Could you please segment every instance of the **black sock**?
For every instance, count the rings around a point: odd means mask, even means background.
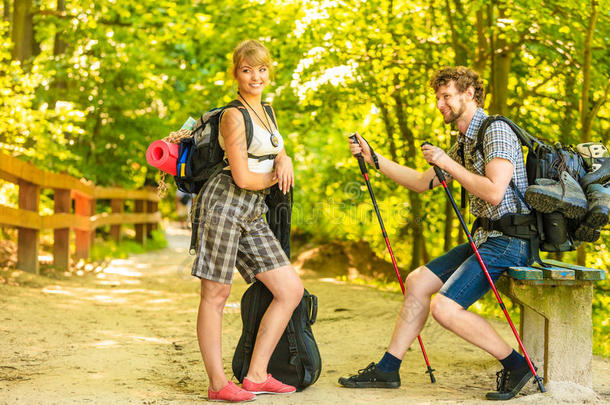
[[[402,360],[399,359],[387,352],[386,352],[382,358],[379,363],[377,363],[376,367],[379,371],[386,372],[390,372],[399,370],[401,365]]]
[[[503,359],[499,360],[503,367],[503,368],[512,370],[521,368],[527,365],[525,358],[520,354],[514,350],[513,350],[510,355]]]

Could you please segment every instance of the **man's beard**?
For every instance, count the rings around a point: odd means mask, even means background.
[[[460,105],[458,111],[456,112],[450,109],[450,115],[446,118],[444,118],[444,122],[447,124],[453,123],[459,119],[464,112],[466,108],[464,103],[460,103]]]

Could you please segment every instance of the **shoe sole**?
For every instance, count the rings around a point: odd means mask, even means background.
[[[602,228],[608,223],[609,217],[609,211],[608,207],[603,207],[597,206],[594,210],[590,210],[587,214],[586,218],[585,223],[588,227],[598,230]]]
[[[579,241],[588,242],[594,242],[598,240],[600,236],[600,230],[591,228],[585,225],[580,225],[577,229],[574,234],[575,239]]]
[[[339,383],[343,386],[349,388],[386,388],[395,389],[400,387],[400,382],[382,382],[378,381],[374,382],[361,382],[343,381],[339,380]]]
[[[555,211],[559,211],[569,218],[575,219],[583,217],[587,212],[586,199],[584,205],[576,200],[570,199],[566,201],[556,194],[546,192],[542,190],[535,189],[537,190],[528,189],[526,193],[525,197],[530,206],[536,210],[543,213],[550,213]]]
[[[281,395],[287,395],[292,394],[296,392],[296,389],[295,391],[285,392],[278,392],[260,391],[247,391],[250,392],[256,395],[262,394]]]
[[[489,400],[508,400],[516,396],[529,380],[533,377],[533,373],[530,370],[511,391],[507,392],[500,393],[496,392],[487,393],[485,397]]]
[[[207,401],[211,402],[215,402],[234,403],[238,403],[247,402],[251,402],[256,400],[256,396],[255,398],[245,400],[235,401],[220,399],[208,399]]]

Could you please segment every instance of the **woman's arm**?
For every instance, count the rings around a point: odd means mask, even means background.
[[[278,185],[280,190],[285,194],[290,191],[290,187],[294,187],[294,173],[292,161],[286,152],[284,147],[280,152],[276,157],[274,162],[275,172],[276,177],[278,181]]]
[[[248,160],[247,143],[245,133],[245,127],[242,113],[235,108],[229,108],[223,114],[220,125],[220,134],[224,139],[225,149],[231,170],[232,176],[237,186],[244,189],[256,191],[270,187],[278,181],[274,172],[264,174],[251,172],[248,167]]]
[[[287,154],[284,147],[276,157],[274,162],[274,166],[279,188],[285,194],[290,191],[290,187],[294,187],[294,171],[292,161],[290,157]],[[273,120],[279,132],[279,128],[277,125],[277,118],[274,111],[271,107],[271,111],[273,115]]]

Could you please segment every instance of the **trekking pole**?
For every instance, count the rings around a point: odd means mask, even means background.
[[[397,266],[397,264],[383,223],[375,197],[369,180],[368,173],[364,159],[361,154],[356,155],[360,169],[364,177],[378,219],[387,248],[390,254],[391,258],[402,292],[403,296],[405,295],[405,288]],[[433,374],[434,369],[432,369],[420,335],[417,336],[427,367],[427,372],[430,376],[431,383],[435,383],[436,380]],[[357,145],[359,143],[354,133],[350,138],[350,139],[354,140]]]
[[[545,388],[542,383],[542,378],[538,376],[534,367],[527,353],[516,329],[510,317],[494,283],[481,257],[463,217],[448,187],[442,170],[435,165],[433,165],[434,170],[445,191],[446,194],[458,218],[471,246],[488,281],[493,291],[501,309],[502,309],[508,322],[523,353],[528,365],[534,376],[539,388],[542,393],[546,392]],[[421,146],[428,145],[432,145],[428,142],[424,142]]]

